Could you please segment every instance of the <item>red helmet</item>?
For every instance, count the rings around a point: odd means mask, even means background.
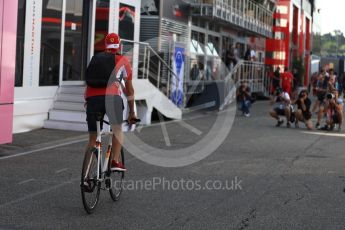
[[[111,33],[107,35],[105,39],[105,48],[108,49],[119,49],[120,47],[120,42],[121,42],[120,38],[117,34],[113,33]]]

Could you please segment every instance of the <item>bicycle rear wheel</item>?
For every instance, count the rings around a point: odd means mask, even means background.
[[[97,179],[97,166],[98,162],[97,158],[98,156],[98,152],[96,148],[94,148],[86,153],[84,157],[84,159],[81,177],[81,192],[84,209],[85,209],[87,213],[91,214],[95,209],[99,200],[100,190],[100,183]]]
[[[125,172],[121,171],[111,171],[110,168],[111,167],[109,163],[108,172],[108,174],[111,180],[111,188],[109,189],[110,195],[113,201],[118,201],[122,192],[123,188],[123,184],[124,176]],[[122,147],[119,161],[123,163],[123,165],[125,165],[124,152]]]

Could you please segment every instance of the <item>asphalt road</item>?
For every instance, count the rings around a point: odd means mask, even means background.
[[[266,102],[255,103],[250,119],[236,115],[230,134],[213,154],[189,166],[174,168],[161,167],[145,163],[127,152],[126,190],[122,195],[120,201],[113,203],[108,193],[103,191],[95,214],[87,215],[82,206],[79,184],[79,180],[84,149],[87,136],[83,133],[49,130],[40,130],[29,133],[16,135],[13,144],[0,146],[0,229],[200,229],[345,229],[345,150],[345,134],[334,132],[329,133],[316,131],[308,132],[304,128],[297,129],[275,128],[275,122],[268,117],[268,106]],[[178,150],[192,146],[200,139],[204,138],[218,117],[228,116],[227,112],[198,112],[187,116],[185,123],[175,122],[144,128],[135,134],[145,142],[157,148]],[[154,188],[148,182],[165,181]],[[130,187],[132,182],[139,186]],[[140,182],[148,183],[145,188]],[[224,122],[223,126],[230,125]]]

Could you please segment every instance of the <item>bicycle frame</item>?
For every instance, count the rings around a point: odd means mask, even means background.
[[[111,157],[112,145],[112,138],[113,132],[110,131],[111,126],[108,122],[104,121],[103,122],[109,125],[109,131],[105,132],[102,131],[100,127],[100,120],[96,122],[97,129],[97,133],[96,144],[94,147],[97,149],[99,156],[97,159],[97,181],[102,182],[104,178],[104,176],[103,176],[106,172],[108,167],[109,161],[110,155]],[[111,135],[111,139],[110,137],[104,161],[104,164],[102,161],[102,143],[101,145],[102,134],[109,135]],[[135,121],[138,123],[128,126],[126,132],[134,131],[136,127],[136,125],[140,122],[140,118]],[[89,164],[85,175],[88,175],[88,173],[90,169],[90,164]],[[100,167],[102,167],[102,169],[100,172]]]
[[[100,128],[100,121],[97,121],[96,126],[97,124],[97,132],[96,147],[99,154],[97,165],[97,179],[98,181],[102,181],[103,179],[102,175],[106,172],[108,167],[109,159],[111,155],[112,147],[112,137],[113,133],[109,130],[108,132],[102,132]],[[111,136],[109,139],[109,141],[105,157],[103,166],[101,171],[100,172],[100,168],[102,165],[102,146],[101,142],[102,134],[108,135],[112,135]]]

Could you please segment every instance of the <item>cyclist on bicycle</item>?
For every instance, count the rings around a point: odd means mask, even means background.
[[[112,142],[112,153],[111,170],[126,171],[126,169],[123,164],[119,161],[123,140],[122,121],[123,123],[123,101],[121,97],[122,91],[122,86],[119,80],[115,82],[110,82],[107,87],[101,88],[96,88],[87,86],[85,91],[86,107],[87,120],[89,135],[89,142],[87,146],[87,151],[96,145],[97,131],[96,121],[100,119],[102,128],[102,123],[105,113],[108,116],[113,133]],[[118,53],[120,46],[120,37],[114,33],[109,33],[105,39],[105,51],[94,56],[93,58],[102,58],[102,56],[111,55],[115,55],[115,63],[114,61],[116,78],[121,77],[125,83],[125,89],[128,100],[129,110],[129,114],[128,119],[129,123],[135,123],[136,117],[134,109],[134,91],[132,83],[132,68],[129,60],[125,57]],[[106,101],[112,103],[110,111],[106,110]]]

